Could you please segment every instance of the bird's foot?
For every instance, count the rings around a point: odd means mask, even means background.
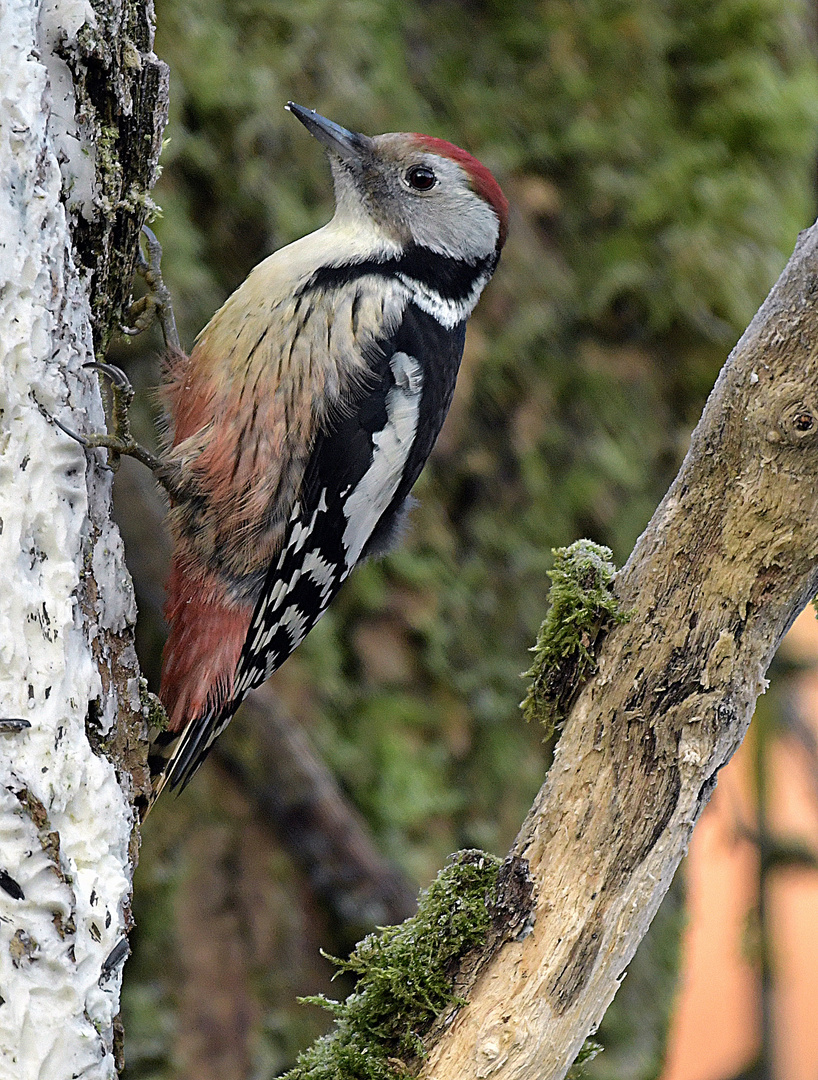
[[[129,411],[134,395],[133,387],[124,372],[114,365],[93,361],[82,366],[98,371],[109,379],[111,387],[111,433],[93,433],[89,435],[80,435],[52,416],[53,421],[60,429],[87,449],[104,448],[108,450],[108,465],[113,472],[118,469],[121,456],[131,456],[148,466],[171,495],[176,494],[166,474],[167,470],[160,458],[136,442],[131,432]]]
[[[131,304],[126,314],[126,324],[120,327],[121,332],[127,336],[134,336],[149,328],[155,320],[159,322],[167,349],[176,352],[182,352],[181,348],[170,293],[162,278],[161,271],[162,247],[151,229],[143,225],[142,230],[148,251],[147,259],[140,244],[136,270],[144,280],[148,289],[146,294]]]

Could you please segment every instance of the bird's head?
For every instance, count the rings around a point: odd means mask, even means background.
[[[415,244],[456,259],[473,262],[499,252],[506,239],[509,204],[489,170],[467,152],[443,140],[419,134],[391,133],[373,137],[351,132],[310,110],[290,102],[287,107],[327,149],[335,181],[336,219],[346,219],[355,223],[367,218],[388,244],[400,247]]]

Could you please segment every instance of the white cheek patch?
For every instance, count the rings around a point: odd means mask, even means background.
[[[383,514],[396,494],[417,431],[422,388],[422,370],[417,360],[405,353],[399,351],[390,358],[390,366],[396,383],[386,395],[387,422],[383,429],[373,435],[373,459],[366,472],[342,505],[347,524],[343,536],[346,566],[351,570],[360,557],[362,550]]]

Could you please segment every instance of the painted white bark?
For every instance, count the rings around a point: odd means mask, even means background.
[[[75,124],[71,75],[53,48],[72,44],[80,27],[95,16],[84,0],[3,0],[0,11],[0,489],[0,718],[19,717],[31,722],[28,731],[0,734],[0,866],[24,895],[0,877],[0,943],[0,1080],[100,1080],[114,1076],[114,1020],[118,1013],[122,962],[108,973],[103,964],[126,932],[132,868],[129,850],[133,825],[128,774],[118,778],[113,764],[88,741],[90,704],[97,747],[111,729],[117,712],[116,690],[104,672],[111,669],[109,641],[134,619],[134,601],[118,534],[107,520],[111,477],[47,419],[52,414],[74,428],[95,429],[104,422],[95,376],[81,367],[93,358],[87,285],[72,264],[69,229],[71,216],[93,212],[94,147]],[[131,704],[138,706],[135,660],[126,634],[116,663],[132,667]]]

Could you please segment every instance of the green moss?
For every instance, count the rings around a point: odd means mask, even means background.
[[[285,1075],[287,1080],[392,1080],[409,1074],[408,1060],[424,1056],[423,1038],[442,1009],[456,1001],[451,975],[457,961],[472,948],[485,940],[491,918],[485,901],[493,894],[501,861],[479,850],[459,852],[420,897],[418,913],[403,923],[365,937],[347,961],[334,960],[340,971],[357,975],[356,990],[342,1003],[322,996],[303,999],[329,1009],[337,1020],[333,1031],[302,1053],[295,1067]]]
[[[146,721],[149,732],[167,730],[169,719],[163,705],[158,697],[148,690],[147,680],[140,678],[139,683],[139,689],[141,709]]]
[[[574,1062],[569,1069],[567,1074],[567,1080],[580,1080],[587,1075],[587,1065],[597,1057],[602,1051],[603,1047],[592,1038],[586,1038]]]
[[[552,581],[549,610],[538,634],[534,662],[525,675],[533,680],[521,707],[527,720],[537,719],[544,725],[549,736],[564,719],[585,678],[595,670],[594,647],[601,633],[613,626],[627,621],[629,614],[622,612],[611,587],[616,570],[609,548],[580,539],[570,546],[554,550],[555,564],[548,574]]]

